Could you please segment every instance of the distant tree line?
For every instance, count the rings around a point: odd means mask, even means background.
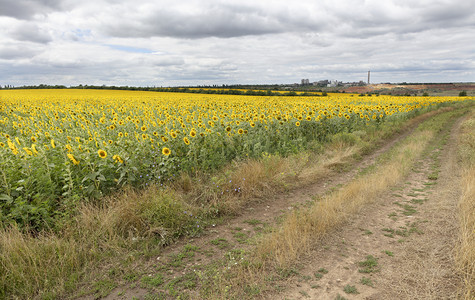
[[[8,85],[4,85],[4,89],[87,89],[120,90],[143,91],[165,92],[188,93],[211,94],[245,95],[256,96],[327,96],[326,92],[320,93],[306,91],[298,94],[296,91],[281,92],[277,85],[271,89],[260,86],[209,86],[187,87],[137,87],[129,86],[83,85],[73,86],[67,87],[63,85],[53,85],[39,84],[41,85],[29,86],[24,86],[16,87]],[[240,89],[233,89],[238,87]],[[255,89],[250,89],[252,87]]]

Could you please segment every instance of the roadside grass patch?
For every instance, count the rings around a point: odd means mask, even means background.
[[[370,278],[362,277],[360,281],[361,284],[366,285],[372,287],[374,287],[374,284]]]
[[[184,263],[184,260],[187,260],[195,256],[195,252],[199,250],[199,247],[192,245],[188,244],[183,247],[182,251],[176,254],[174,254],[170,255],[171,260],[169,263],[170,266],[177,268],[182,268]]]
[[[210,241],[211,244],[216,246],[221,249],[225,249],[230,247],[232,245],[224,238],[218,238]]]
[[[163,284],[164,282],[164,278],[162,274],[160,273],[159,273],[154,276],[150,275],[146,275],[142,277],[141,281],[144,286],[150,286],[157,287]]]
[[[361,273],[371,273],[379,271],[378,262],[377,258],[371,255],[368,255],[364,261],[358,262],[358,266],[361,267],[358,271]]]
[[[311,297],[310,296],[306,291],[302,290],[298,292],[303,296],[307,298]]]
[[[371,231],[367,229],[359,228],[362,232],[363,230],[363,235],[370,235],[374,233],[372,232]]]
[[[343,291],[348,294],[359,294],[359,293],[356,287],[348,284],[345,287],[344,285]]]
[[[233,236],[239,244],[244,244],[248,242],[248,237],[249,237],[247,233],[241,232],[235,232],[233,235]]]
[[[397,205],[401,207],[404,210],[401,213],[407,216],[413,215],[413,214],[417,213],[416,207],[410,205],[406,203],[404,204],[397,203]]]
[[[324,268],[319,268],[321,269],[317,270],[317,272],[324,274],[327,274],[329,271]]]
[[[421,205],[422,204],[427,200],[425,199],[412,199],[410,200],[411,202],[412,203]]]
[[[245,220],[244,223],[246,223],[252,226],[262,225],[265,224],[261,221],[257,219],[248,219],[250,220]]]
[[[458,238],[459,242],[456,246],[455,251],[455,260],[458,271],[463,278],[463,286],[459,294],[461,299],[475,299],[475,202],[475,115],[475,111],[473,108],[471,113],[467,119],[462,123],[458,143],[457,155],[460,160],[461,173],[462,175],[460,180],[462,192],[458,203],[459,219],[459,227]]]

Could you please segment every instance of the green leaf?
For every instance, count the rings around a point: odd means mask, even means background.
[[[11,196],[4,194],[0,194],[0,200],[7,201],[9,203],[13,202],[13,198]]]

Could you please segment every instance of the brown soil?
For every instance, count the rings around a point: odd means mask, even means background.
[[[344,88],[342,89],[347,93],[364,93],[398,89],[406,90],[419,91],[425,90],[430,91],[437,91],[441,92],[448,91],[475,91],[475,84],[471,83],[448,83],[446,84],[419,84],[409,85],[387,84],[372,84],[364,86],[356,86]]]
[[[443,152],[443,163],[441,175],[434,186],[426,186],[428,173],[433,162],[428,158],[421,160],[419,169],[414,171],[398,191],[388,192],[379,203],[366,207],[345,227],[330,234],[301,264],[309,266],[298,271],[301,276],[295,276],[285,283],[285,293],[266,295],[269,299],[333,299],[338,293],[348,299],[393,299],[397,294],[397,298],[410,299],[417,299],[414,293],[420,293],[422,299],[430,299],[430,293],[452,296],[455,279],[452,278],[450,246],[453,242],[455,226],[454,215],[457,188],[452,184],[455,173],[453,169],[453,143],[451,142]],[[253,247],[252,237],[266,229],[267,224],[272,225],[286,212],[352,180],[359,170],[373,164],[379,156],[400,140],[412,132],[416,125],[429,116],[425,115],[413,120],[412,126],[404,132],[398,135],[374,152],[353,165],[348,172],[329,171],[324,177],[286,193],[260,200],[243,210],[239,216],[229,219],[206,230],[202,236],[190,239],[183,239],[165,249],[145,265],[137,266],[151,277],[163,272],[167,278],[178,278],[214,261],[221,258],[233,248],[246,249]],[[127,285],[114,289],[105,299],[121,299],[142,298],[150,292],[139,284],[133,287]],[[378,258],[379,272],[367,274],[359,273],[357,262],[365,260],[366,255],[372,255]],[[185,258],[179,267],[170,268],[169,264],[178,253],[182,252],[185,245],[192,245],[198,247],[191,257]],[[386,237],[383,228],[405,231],[402,227],[406,228],[407,236]],[[414,206],[417,211],[414,215],[405,216],[396,201],[402,205],[407,204]],[[344,294],[343,287],[348,284],[357,286],[359,294],[355,296]],[[365,286],[359,283],[363,276],[372,279],[374,287]],[[329,271],[318,281],[314,274],[322,267]],[[409,195],[415,189],[425,189],[415,197]],[[201,298],[193,290],[187,290],[193,299]],[[381,251],[392,251],[395,256],[389,256]],[[387,217],[392,213],[396,213],[395,217]]]

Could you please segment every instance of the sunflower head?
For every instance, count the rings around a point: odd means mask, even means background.
[[[162,149],[162,154],[166,156],[169,156],[171,154],[171,150],[169,148],[165,147]]]
[[[98,152],[99,157],[103,159],[107,157],[107,152],[105,150],[99,149]]]

